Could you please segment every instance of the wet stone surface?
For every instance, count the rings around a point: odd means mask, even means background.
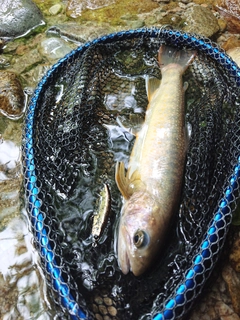
[[[240,32],[240,10],[239,1],[237,0],[215,0],[214,6],[225,19],[227,20],[228,24],[228,30],[234,33],[236,33]]]
[[[1,3],[0,10],[0,37],[7,38],[12,38],[20,36],[25,34],[31,31],[31,30],[44,23],[42,14],[38,8],[33,1],[29,0],[15,0],[13,1],[9,0],[5,0]]]
[[[23,91],[20,81],[16,75],[17,74],[7,71],[1,71],[0,69],[0,111],[1,113],[6,115],[10,118],[18,118],[22,116],[24,111],[26,101],[25,100],[24,92]]]
[[[109,5],[114,4],[115,1],[113,0],[88,0],[90,1],[84,0],[68,0],[66,11],[67,16],[74,18],[76,18],[79,16],[81,16],[83,10],[86,9],[90,9],[95,10]]]
[[[206,37],[210,37],[216,34],[219,30],[219,26],[217,20],[217,19],[209,8],[198,5],[191,7],[187,9],[184,15],[186,17],[184,25],[183,30],[187,32],[199,34]]]

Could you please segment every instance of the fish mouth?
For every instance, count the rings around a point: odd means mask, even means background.
[[[123,264],[120,264],[122,272],[125,274],[129,274],[128,273],[131,269],[130,262],[127,252],[125,252]]]
[[[131,265],[127,249],[126,244],[124,241],[122,236],[119,236],[118,238],[117,249],[117,253],[118,263],[119,267],[124,274],[127,274],[131,269]]]

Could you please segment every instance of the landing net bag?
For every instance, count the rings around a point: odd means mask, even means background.
[[[209,40],[198,36],[167,29],[153,29],[132,30],[108,35],[88,43],[67,55],[52,67],[39,84],[29,105],[25,125],[23,149],[27,206],[36,248],[39,253],[43,270],[54,300],[61,308],[60,319],[117,319],[121,320],[150,319],[178,319],[187,313],[209,277],[219,256],[226,237],[239,194],[240,158],[240,103],[239,99],[240,71],[234,62],[215,44]],[[135,137],[119,125],[118,118],[127,127],[143,119],[148,102],[145,85],[146,76],[162,78],[156,56],[161,44],[174,47],[197,50],[197,56],[182,79],[189,84],[185,94],[186,114],[186,123],[190,123],[192,130],[187,153],[185,172],[180,205],[168,234],[165,245],[151,271],[140,277],[135,277],[130,273],[124,276],[119,269],[114,250],[114,245],[122,202],[114,177],[116,161],[124,161],[127,165]],[[97,246],[93,246],[91,232],[93,216],[99,200],[99,194],[104,183],[109,185],[111,196],[111,213]]]

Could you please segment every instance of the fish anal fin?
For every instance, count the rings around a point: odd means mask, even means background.
[[[126,200],[130,198],[131,194],[129,191],[129,180],[125,173],[125,167],[123,162],[121,161],[122,162],[117,162],[116,167],[115,176],[115,180],[119,190],[123,196]]]
[[[156,78],[151,78],[148,76],[146,76],[146,90],[148,98],[148,100],[149,102],[152,98],[157,89],[160,87],[161,82],[162,81]]]
[[[160,47],[158,55],[158,60],[161,70],[162,70],[168,67],[168,65],[173,64],[178,65],[182,67],[182,72],[184,73],[188,67],[192,62],[196,56],[198,51],[194,50],[179,49],[175,47],[170,47],[163,44]]]

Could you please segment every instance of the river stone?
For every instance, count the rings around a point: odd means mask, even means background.
[[[64,24],[60,24],[53,26],[50,27],[47,31],[47,35],[56,35],[60,37],[63,37],[78,43],[82,44],[88,41],[91,41],[96,38],[106,34],[112,33],[115,30],[107,24],[107,23],[100,26],[96,23],[91,21],[88,22],[80,25],[72,22],[65,22]]]
[[[235,33],[239,33],[240,31],[240,4],[239,0],[215,0],[214,6],[224,18],[228,22],[227,27],[228,31]]]
[[[44,24],[43,17],[40,11],[36,5],[30,0],[1,0],[0,11],[0,37],[5,38],[11,38],[18,37],[24,35],[28,33],[39,25]]]
[[[186,10],[185,15],[185,25],[182,29],[186,32],[195,33],[199,34],[203,36],[210,37],[212,36],[219,31],[219,26],[216,18],[213,14],[209,8],[198,5],[190,7]]]
[[[219,270],[215,270],[213,273],[213,281],[204,289],[203,293],[199,299],[195,303],[187,319],[190,320],[239,320],[238,314],[235,311],[232,303],[232,299],[234,299],[234,295],[229,293],[228,287],[228,283],[223,279],[231,277],[231,271],[228,275],[229,269],[227,264],[227,267],[224,266],[222,271],[219,275]],[[230,281],[231,292],[233,293],[236,288]]]
[[[51,8],[50,6],[49,12],[51,15],[55,15],[59,14],[62,10],[63,9],[61,4],[57,4],[53,5]]]
[[[229,260],[232,267],[236,272],[240,273],[240,236],[238,236],[233,242],[230,253]],[[227,52],[237,64],[238,60],[240,63],[240,47],[232,49],[231,49]]]
[[[18,74],[20,74],[26,72],[30,70],[35,66],[43,62],[44,60],[37,48],[35,48],[27,52],[20,56],[16,55],[14,57],[11,62],[12,64],[11,72],[12,71],[13,71]]]
[[[9,117],[9,118],[16,119],[22,116],[24,110],[25,102],[25,98],[20,81],[15,73],[7,71],[0,71],[0,112],[5,115]]]
[[[240,38],[239,40],[237,36],[232,36],[227,39],[227,40],[222,46],[222,47],[232,58],[238,65],[240,68]],[[233,57],[232,55],[233,53]]]
[[[63,40],[58,38],[50,37],[52,38],[48,38],[42,41],[40,46],[39,48],[39,52],[40,52],[42,56],[44,56],[51,62],[53,62],[61,58],[71,51],[72,49],[71,47],[67,45],[66,41]]]
[[[233,268],[229,265],[226,265],[223,270],[222,275],[227,285],[234,311],[238,314],[240,314],[240,277],[239,273],[235,272]]]

